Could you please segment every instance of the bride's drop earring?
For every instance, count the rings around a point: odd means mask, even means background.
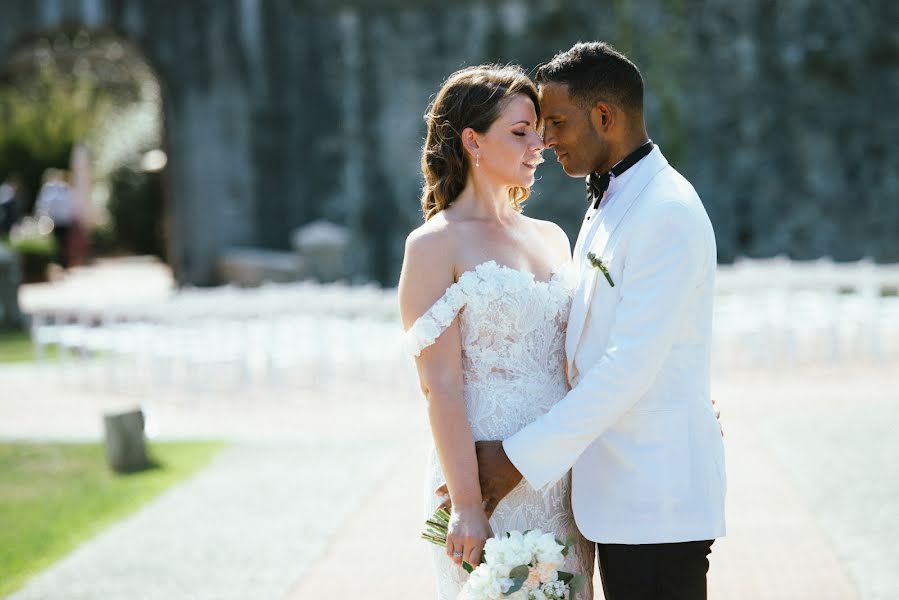
[[[479,153],[476,153],[476,167],[479,167]]]

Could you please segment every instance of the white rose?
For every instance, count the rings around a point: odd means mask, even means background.
[[[510,535],[504,542],[504,552],[505,562],[513,566],[528,565],[533,561],[533,555],[527,547],[524,541],[524,537],[519,531],[512,531]]]
[[[493,537],[486,540],[484,550],[485,561],[487,564],[494,565],[498,564],[498,558],[501,553],[501,544],[498,538]]]
[[[488,595],[487,597],[491,600],[499,600],[504,597],[502,587],[499,581],[493,580],[490,585],[488,591]]]
[[[562,552],[565,547],[556,542],[552,534],[548,533],[541,535],[537,543],[536,554],[537,562],[542,563],[553,564],[557,566],[563,562],[564,558]]]
[[[486,541],[484,553],[486,562],[497,576],[502,577],[507,577],[510,571],[515,565],[509,565],[506,561],[504,550],[504,546],[501,539],[496,538],[491,538]]]
[[[527,547],[532,553],[536,555],[539,544],[539,540],[543,534],[541,530],[535,529],[531,530],[524,535],[524,542]]]
[[[502,589],[491,570],[484,565],[472,572],[464,588],[467,594],[473,599],[494,600],[499,600],[502,596]]]

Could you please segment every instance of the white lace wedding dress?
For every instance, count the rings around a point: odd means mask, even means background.
[[[406,348],[415,356],[435,341],[460,312],[463,367],[463,393],[469,423],[475,440],[501,440],[511,435],[547,411],[567,393],[564,342],[574,280],[570,264],[556,271],[548,282],[537,281],[532,274],[488,261],[463,274],[427,312],[419,318],[405,335]],[[581,542],[567,558],[562,570],[586,574],[588,582],[592,576],[593,546],[579,535],[570,510],[570,475],[542,490],[535,490],[524,480],[499,504],[489,522],[496,536],[512,530],[524,531],[535,528],[553,532],[563,542],[573,533]],[[442,548],[434,546],[433,555],[439,600],[455,600],[468,576],[448,558]],[[426,517],[430,516],[440,502],[433,492],[444,480],[436,453],[432,448],[429,472],[426,482]],[[592,586],[578,596],[579,600],[591,600]]]

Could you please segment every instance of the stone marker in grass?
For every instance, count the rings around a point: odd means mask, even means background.
[[[108,414],[104,416],[107,459],[111,468],[116,472],[125,473],[143,470],[152,466],[147,456],[144,432],[144,415],[140,409],[122,413]]]

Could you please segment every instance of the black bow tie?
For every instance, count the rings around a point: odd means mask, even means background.
[[[653,141],[649,140],[616,164],[610,171],[604,174],[592,173],[586,177],[587,198],[592,204],[593,210],[597,209],[603,197],[609,186],[612,177],[618,177],[651,152],[654,146]]]
[[[597,173],[592,173],[586,177],[587,197],[588,201],[591,201],[595,210],[597,208],[605,193],[609,186],[611,179],[611,172],[600,175]]]

